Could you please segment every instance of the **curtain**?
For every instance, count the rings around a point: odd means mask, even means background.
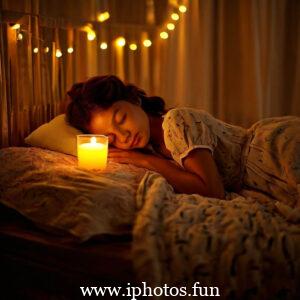
[[[188,1],[189,7],[187,12],[179,23],[174,36],[172,36],[161,60],[162,72],[162,84],[159,91],[168,102],[173,105],[190,106],[206,110],[222,120],[247,127],[261,118],[285,115],[300,115],[300,0],[253,0],[249,1],[235,0],[226,1],[216,0],[200,0],[198,1]]]
[[[296,0],[234,0],[230,1],[216,0],[82,0],[49,1],[29,0],[0,0],[0,96],[0,147],[16,145],[22,145],[25,136],[42,124],[63,112],[65,93],[73,83],[101,74],[115,74],[125,81],[133,83],[144,89],[150,95],[160,95],[166,100],[167,107],[182,106],[189,106],[206,110],[224,121],[247,127],[261,118],[289,114],[300,115],[300,60],[299,56],[300,42],[300,2]],[[170,37],[165,40],[159,38],[159,33],[164,30],[172,12],[178,3],[184,3],[188,9],[186,13],[180,13],[179,21],[172,21],[176,27],[174,31],[168,31]],[[97,38],[92,41],[87,40],[87,34],[81,27],[88,22],[92,22]],[[110,11],[111,17],[108,23],[97,23],[97,12],[106,10]],[[17,32],[10,25],[19,22],[23,33],[23,40],[17,40]],[[126,48],[115,47],[115,39],[120,36],[126,37]],[[146,37],[152,41],[152,46],[148,48],[141,46]],[[139,48],[135,51],[129,50],[128,43],[136,43]],[[99,47],[101,42],[106,42],[109,47],[102,51]],[[62,56],[56,57],[57,50],[61,50]],[[73,47],[73,53],[66,52],[69,47]]]

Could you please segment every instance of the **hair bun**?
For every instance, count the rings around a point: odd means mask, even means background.
[[[68,91],[67,90],[67,95],[69,95],[72,101],[75,102],[81,102],[82,98],[82,88],[84,84],[83,82],[81,82],[73,84],[72,88]]]

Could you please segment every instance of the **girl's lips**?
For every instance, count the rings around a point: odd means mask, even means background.
[[[139,133],[137,133],[134,138],[133,143],[132,141],[131,147],[136,145],[139,141]]]

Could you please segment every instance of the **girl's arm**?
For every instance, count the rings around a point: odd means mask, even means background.
[[[182,193],[191,194],[196,193],[205,196],[225,199],[224,187],[217,169],[217,167],[211,153],[208,149],[193,149],[183,160],[184,170],[170,161],[160,157],[151,155],[147,158],[146,167],[163,175],[172,186],[177,193]]]

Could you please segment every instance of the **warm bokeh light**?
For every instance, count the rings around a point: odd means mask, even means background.
[[[96,37],[96,33],[92,30],[91,30],[87,33],[87,37],[89,41],[93,41]]]
[[[23,38],[23,34],[22,33],[18,33],[17,38],[17,40],[22,40]]]
[[[73,47],[69,47],[67,50],[69,54],[70,52],[70,54],[74,52],[74,51]]]
[[[124,47],[126,43],[126,42],[125,38],[121,37],[120,37],[116,39],[116,44],[120,47]]]
[[[57,49],[56,52],[56,57],[58,58],[62,56],[62,53],[60,49]]]
[[[175,29],[175,25],[172,23],[168,23],[167,26],[168,30],[174,30]]]
[[[162,32],[161,31],[160,36],[162,39],[167,39],[168,37],[168,33],[166,32]]]
[[[98,15],[98,21],[103,22],[109,19],[110,17],[110,16],[109,12],[105,11],[107,12],[101,13]]]
[[[130,44],[129,48],[131,48],[129,49],[133,51],[137,50],[137,45],[135,43],[131,43],[133,44]]]
[[[45,53],[48,53],[50,49],[48,48],[50,47],[45,47],[44,50]]]
[[[173,13],[171,16],[172,19],[176,21],[179,20],[179,15],[177,13]]]
[[[108,46],[106,42],[102,42],[100,45],[100,47],[103,51],[104,50],[108,48]]]
[[[20,24],[17,23],[12,26],[10,27],[15,30],[20,29]]]
[[[143,43],[145,47],[149,47],[153,44],[152,43],[149,39],[147,39],[143,41]]]
[[[181,13],[185,13],[187,10],[186,6],[185,5],[181,5],[179,6],[179,10]]]
[[[33,50],[34,53],[37,54],[39,50],[36,46]]]

